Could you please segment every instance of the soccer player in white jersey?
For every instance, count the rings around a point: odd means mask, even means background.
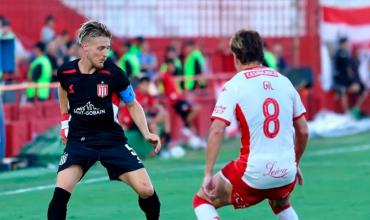
[[[202,186],[194,198],[193,205],[198,220],[220,219],[215,209],[231,204],[236,208],[247,208],[267,199],[274,213],[282,220],[297,220],[298,216],[292,207],[289,198],[297,180],[301,186],[303,179],[302,174],[299,168],[299,162],[306,146],[308,135],[308,130],[305,115],[305,109],[297,92],[288,79],[277,72],[261,65],[263,61],[263,48],[261,38],[257,32],[248,30],[240,30],[232,38],[230,43],[238,73],[226,83],[219,96],[212,117],[213,121],[209,130],[205,174]],[[229,163],[219,172],[214,175],[214,165],[222,143],[225,129],[230,123],[235,116],[242,131],[240,157]]]

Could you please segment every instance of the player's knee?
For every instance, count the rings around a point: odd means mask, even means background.
[[[275,214],[277,214],[286,209],[290,207],[291,206],[289,200],[287,199],[285,200],[269,200],[269,205],[270,203],[271,208]]]
[[[154,189],[152,185],[150,184],[144,184],[138,189],[138,193],[140,197],[144,199],[147,198],[151,197],[154,193]]]

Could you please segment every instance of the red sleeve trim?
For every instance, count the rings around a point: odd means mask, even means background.
[[[67,70],[63,71],[63,74],[73,74],[77,72],[77,70],[75,69],[69,69],[71,70]]]
[[[69,120],[69,114],[67,113],[63,113],[61,116],[61,121]]]
[[[99,73],[104,74],[111,75],[111,73],[107,70],[100,70]]]
[[[211,119],[212,121],[217,119],[218,120],[222,121],[223,122],[228,126],[231,124],[229,121],[220,117],[214,116],[212,116]]]
[[[303,112],[303,113],[293,118],[293,121],[295,121],[302,117],[306,115],[306,112]]]

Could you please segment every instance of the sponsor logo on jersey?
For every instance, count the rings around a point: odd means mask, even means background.
[[[278,77],[278,76],[277,72],[276,72],[272,70],[258,70],[254,71],[248,71],[244,73],[245,77],[248,79],[260,76],[267,76]]]
[[[97,85],[97,96],[103,98],[107,96],[108,96],[108,84],[104,84],[103,80],[101,83]]]
[[[74,86],[72,83],[68,88],[68,93],[72,94],[76,92],[74,90]]]
[[[223,114],[226,109],[226,106],[216,106],[214,109],[213,114]]]
[[[284,168],[285,169],[281,169],[281,168],[277,166],[277,162],[275,160],[274,162],[270,162],[266,164],[266,167],[267,171],[262,175],[265,176],[270,176],[274,178],[284,178],[288,173],[288,169]]]
[[[62,165],[67,161],[68,153],[64,153],[61,157],[59,164],[61,166]]]
[[[74,109],[73,110],[74,113],[80,115],[98,115],[105,114],[105,109],[101,109],[97,108],[92,104],[89,101],[87,104],[81,107]]]

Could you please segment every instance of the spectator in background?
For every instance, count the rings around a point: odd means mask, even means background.
[[[168,48],[167,46],[166,52],[164,57],[164,61],[166,61],[168,59],[173,60],[173,62],[175,69],[173,73],[174,76],[182,76],[183,74],[182,65],[181,61],[179,57],[179,54],[175,46],[169,46]],[[166,62],[163,62],[160,67],[160,72],[166,72],[167,70],[167,66]]]
[[[193,148],[204,148],[206,144],[203,140],[196,135],[196,129],[194,123],[196,118],[199,114],[200,110],[199,106],[195,106],[191,103],[185,99],[178,89],[173,76],[175,69],[174,61],[171,59],[167,59],[165,62],[167,66],[167,72],[160,72],[156,80],[162,82],[164,90],[164,93],[170,104],[178,115],[180,116],[184,123],[184,127],[181,132],[187,138],[189,146]]]
[[[182,147],[177,145],[171,141],[171,120],[168,112],[150,93],[150,83],[151,81],[149,77],[144,76],[139,79],[139,83],[137,88],[135,92],[137,101],[141,104],[147,117],[149,128],[151,132],[160,136],[164,145],[169,150],[162,148],[160,156],[164,158],[174,157],[179,158],[184,156],[185,152]],[[158,129],[161,124],[163,127],[161,133]]]
[[[276,67],[278,72],[284,72],[288,67],[286,60],[284,56],[284,52],[283,48],[281,44],[275,44],[273,47],[273,53],[276,57],[277,61]]]
[[[63,54],[60,50],[59,52],[60,47],[59,49],[58,41],[55,39],[54,39],[47,44],[46,55],[48,58],[52,66],[52,82],[54,82],[58,81],[57,76],[57,70],[63,63]]]
[[[150,78],[151,78],[155,75],[157,66],[157,59],[155,54],[150,51],[150,47],[148,42],[146,41],[144,41],[142,45],[142,50],[140,54],[139,55],[139,59],[141,67],[141,72],[146,73],[146,75]]]
[[[2,23],[0,38],[3,39],[15,39],[15,36],[10,26],[10,22],[5,18],[3,18],[1,23]]]
[[[66,43],[66,53],[63,59],[63,63],[68,63],[66,62],[72,61],[78,58],[79,57],[78,52],[79,47],[78,46],[76,42],[77,41],[71,40]]]
[[[55,20],[54,16],[50,15],[48,15],[45,20],[45,23],[41,30],[40,39],[44,44],[46,44],[55,38],[55,29],[54,31],[55,25]]]
[[[5,136],[6,138],[5,131],[5,122],[3,106],[2,95],[2,91],[0,91],[0,160],[2,160],[4,158],[5,154]],[[2,78],[0,74],[0,87],[2,84]]]
[[[200,80],[196,80],[192,79],[193,77],[202,75],[204,71],[205,67],[205,59],[202,53],[196,46],[194,41],[190,40],[185,42],[184,49],[185,56],[184,65],[184,75],[185,79],[183,87],[187,90],[192,90],[196,88],[197,87],[204,87],[205,85],[204,81]]]
[[[137,55],[139,57],[142,52],[143,45],[145,41],[145,39],[141,36],[139,36],[134,39],[133,43],[130,48],[130,53],[133,54]]]
[[[267,43],[264,42],[263,45],[264,58],[263,65],[265,66],[276,70],[277,68],[277,60],[275,56],[269,49]]]
[[[0,91],[0,160],[2,160],[4,158],[5,154],[5,136],[6,138],[5,131],[5,121],[3,107],[2,95],[2,91]],[[3,76],[1,64],[0,66],[0,86],[4,85],[3,84],[2,76]],[[2,30],[3,18],[4,17],[0,16],[0,35],[2,34]]]
[[[120,59],[119,62],[119,67],[126,72],[128,78],[131,80],[139,75],[141,70],[140,66],[140,62],[138,56],[135,54],[134,53],[131,48],[132,46],[130,42],[129,41],[125,41],[123,44],[123,54]]]
[[[46,84],[51,82],[52,74],[53,69],[49,59],[45,54],[46,47],[44,43],[39,42],[32,48],[36,58],[32,61],[30,65],[28,77],[29,77],[29,81],[36,83],[42,83]],[[34,88],[28,88],[26,91],[27,100],[32,101],[36,98],[41,101],[49,99],[50,91],[49,87],[41,87],[36,89]]]
[[[364,85],[361,83],[358,72],[358,63],[357,51],[356,54],[355,59],[352,59],[350,55],[350,46],[347,38],[339,38],[339,47],[335,54],[334,59],[335,72],[334,77],[334,89],[340,97],[341,103],[343,109],[346,113],[350,113],[354,118],[359,119],[361,116],[360,108],[367,95]],[[349,95],[357,95],[357,101],[355,105],[352,109],[349,108],[348,99]]]

